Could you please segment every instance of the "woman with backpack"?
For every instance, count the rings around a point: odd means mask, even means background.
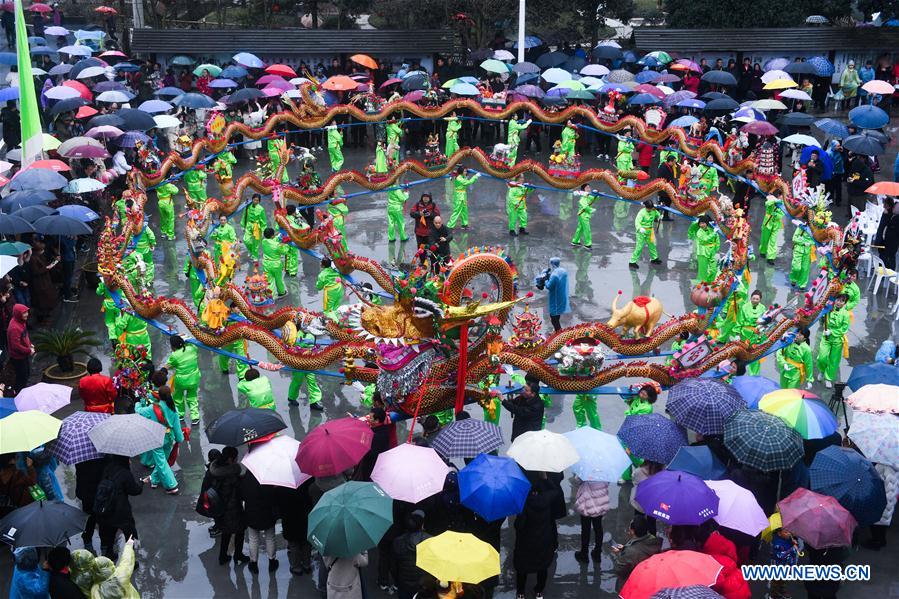
[[[150,483],[153,489],[162,484],[167,494],[173,495],[179,492],[178,484],[172,471],[171,466],[177,453],[173,451],[176,444],[184,441],[184,436],[181,426],[181,420],[168,387],[160,387],[158,391],[158,401],[134,407],[137,413],[166,427],[166,431],[162,446],[145,454],[154,467],[150,475],[141,480],[145,483]]]
[[[249,549],[249,570],[256,575],[259,571],[258,562],[260,543],[264,542],[266,553],[268,557],[268,571],[273,572],[278,569],[279,563],[275,557],[276,553],[275,540],[275,526],[277,519],[274,487],[260,484],[252,472],[247,471],[242,475],[240,487],[240,494],[244,504],[244,520],[246,524]]]
[[[99,525],[100,533],[101,550],[104,556],[115,559],[114,545],[117,531],[121,530],[125,538],[138,538],[137,532],[129,497],[141,494],[143,487],[131,471],[130,460],[127,456],[107,455],[103,474],[94,497],[93,512]]]
[[[243,553],[244,535],[246,527],[240,490],[242,467],[237,461],[238,453],[235,447],[228,446],[223,448],[220,457],[210,464],[208,472],[209,480],[208,488],[204,491],[207,500],[208,514],[214,518],[221,541],[219,553],[219,565],[225,565],[231,559],[227,551],[233,536],[234,542],[233,558],[235,565],[249,561],[249,557]]]

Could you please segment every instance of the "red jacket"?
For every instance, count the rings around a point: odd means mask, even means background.
[[[26,306],[21,304],[16,304],[13,308],[13,314],[7,330],[7,346],[11,359],[24,359],[31,356],[31,343],[28,333],[26,320],[23,315],[30,309]]]
[[[744,578],[738,564],[737,551],[734,543],[716,531],[709,536],[703,546],[702,551],[713,557],[723,566],[716,583],[712,588],[727,599],[750,599],[752,595],[748,584]]]
[[[433,200],[429,204],[425,204],[420,200],[410,208],[410,215],[415,221],[415,235],[421,237],[429,237],[432,222],[434,217],[441,214],[440,209]]]
[[[638,156],[638,165],[642,168],[647,169],[651,167],[654,150],[652,145],[640,142],[637,146],[636,149]]]
[[[84,409],[88,412],[98,412],[114,414],[114,403],[117,396],[117,392],[110,377],[98,373],[82,378],[79,382],[79,393],[84,402]]]

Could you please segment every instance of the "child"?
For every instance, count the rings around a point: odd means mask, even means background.
[[[774,565],[795,565],[798,563],[799,551],[798,542],[789,531],[783,528],[779,528],[775,533],[771,545],[771,559],[770,563]],[[784,580],[771,580],[769,586],[769,592],[766,598],[773,599],[788,599],[791,597],[786,592],[786,584]]]
[[[651,264],[658,265],[663,264],[658,257],[655,236],[655,226],[661,216],[659,212],[651,200],[643,200],[643,206],[635,217],[636,246],[630,258],[629,268],[635,270],[639,268],[637,262],[640,258],[643,252],[644,246],[648,246]]]

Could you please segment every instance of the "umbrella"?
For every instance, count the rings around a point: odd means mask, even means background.
[[[679,448],[688,444],[686,433],[679,425],[660,414],[653,414],[627,415],[619,430],[617,435],[632,456],[641,459],[648,460],[662,464],[668,464],[675,456]]]
[[[776,126],[766,121],[753,121],[740,127],[740,130],[747,133],[764,136],[773,135],[777,134],[779,130]],[[720,100],[716,100],[711,103],[719,101]]]
[[[114,70],[124,72],[132,73],[140,71],[140,66],[132,63],[127,62],[123,62],[115,65],[113,67]]]
[[[216,102],[210,97],[204,94],[198,93],[186,93],[173,99],[172,103],[177,106],[181,107],[185,107],[193,109],[204,109],[216,107]]]
[[[56,77],[68,74],[72,69],[73,65],[66,63],[61,63],[51,68],[48,72],[49,75]]]
[[[37,46],[30,49],[30,54],[34,56],[38,56],[43,55],[48,56],[52,55],[57,52],[52,49],[45,46]],[[45,73],[37,73],[41,69],[33,68],[32,71],[33,75],[39,75]]]
[[[229,96],[228,104],[235,104],[245,102],[264,97],[263,91],[255,88],[241,88]]]
[[[420,100],[424,97],[424,90],[417,90],[409,93],[402,97],[404,101],[412,102],[416,102]]]
[[[379,454],[370,478],[376,483],[394,500],[417,503],[442,491],[447,475],[451,470],[434,449],[406,443]]]
[[[783,69],[792,62],[786,58],[775,58],[767,61],[764,66],[765,71],[783,70]]]
[[[46,98],[54,100],[64,100],[81,97],[79,91],[71,87],[61,85],[49,89],[43,94]]]
[[[878,414],[856,411],[853,415],[852,422],[848,436],[871,462],[887,465],[895,469],[899,469],[899,418],[891,414]]]
[[[27,169],[16,174],[13,178],[9,186],[10,189],[15,191],[22,190],[54,190],[63,188],[68,182],[65,178],[57,172],[51,169],[39,169]]]
[[[86,46],[69,45],[58,49],[58,52],[67,54],[71,56],[80,56],[87,57],[91,56],[92,52],[90,48]]]
[[[579,459],[578,454],[571,442],[563,435],[545,430],[525,432],[517,437],[507,451],[507,455],[512,458],[525,470],[548,472],[561,472],[576,463]]]
[[[308,517],[308,540],[322,556],[341,557],[350,557],[377,545],[392,523],[392,501],[383,490],[373,483],[350,481],[324,493]]]
[[[688,70],[693,71],[697,73],[703,73],[702,67],[694,61],[687,59],[678,59],[674,64],[670,65],[670,68],[675,70],[684,71]]]
[[[796,82],[791,79],[776,79],[769,82],[764,85],[763,89],[768,90],[781,90],[799,86]]]
[[[66,217],[85,223],[96,221],[101,216],[86,206],[78,205],[65,205],[57,209],[57,213],[62,216]]]
[[[314,428],[304,439],[296,458],[301,470],[316,477],[335,476],[355,466],[370,449],[373,435],[369,425],[355,418],[341,418],[324,423]]]
[[[90,129],[86,132],[86,136],[97,139],[111,139],[119,137],[124,134],[124,131],[114,126],[108,125],[99,125],[101,126],[96,126]]]
[[[269,74],[261,77],[256,80],[256,87],[263,87],[271,83],[275,82],[288,83],[285,78],[279,75]],[[344,78],[342,75],[339,77]]]
[[[4,102],[14,100],[18,100],[19,96],[19,91],[18,87],[8,87],[0,90],[0,101]]]
[[[728,111],[732,111],[737,109],[741,106],[734,100],[729,98],[718,98],[710,101],[705,105],[705,109],[711,111],[715,110]]]
[[[651,599],[723,599],[723,596],[707,587],[699,585],[691,585],[685,587],[671,588],[663,589],[652,595]]]
[[[41,217],[53,214],[55,210],[47,206],[41,205],[33,205],[15,211],[12,215],[25,220],[30,223],[32,223]],[[2,257],[6,259],[11,257]],[[6,263],[4,259],[4,267]]]
[[[685,472],[664,470],[641,482],[636,488],[635,500],[641,507],[646,515],[661,521],[668,525],[698,525],[710,519],[718,513],[719,497],[699,477]]]
[[[569,100],[580,100],[591,101],[595,99],[593,93],[587,90],[574,90],[569,93],[565,96]]]
[[[530,483],[516,462],[510,458],[481,454],[457,473],[460,499],[463,504],[489,522],[495,521],[521,512],[530,489]]]
[[[830,409],[813,394],[807,391],[796,389],[783,389],[766,394],[758,404],[758,409],[781,418],[788,426],[800,433],[803,439],[821,439],[835,433],[838,427],[837,421]]]
[[[812,101],[812,97],[804,91],[796,89],[787,89],[780,94],[781,98],[787,98],[796,100],[807,101]]]
[[[487,453],[496,449],[503,445],[502,433],[500,428],[492,423],[471,419],[466,419],[453,422],[442,428],[430,445],[438,454],[445,458],[472,458],[482,453]]]
[[[189,56],[183,55],[179,55],[172,58],[171,64],[181,66],[189,66],[195,64],[196,60]]]
[[[0,420],[16,412],[14,401],[10,398],[0,398]],[[12,263],[9,270],[17,264],[17,260],[13,257],[9,256],[0,256],[0,264],[4,268],[0,268],[1,271],[6,268],[7,264],[11,261]]]
[[[541,68],[546,69],[560,66],[566,62],[569,58],[566,54],[556,51],[552,51],[544,54],[538,57],[535,62]]]
[[[879,195],[899,196],[899,182],[889,181],[879,181],[868,187],[865,191],[867,193]]]
[[[144,417],[138,414],[115,414],[94,426],[88,433],[88,437],[100,453],[133,457],[145,452],[162,447],[166,431],[165,427],[158,422]]]
[[[274,410],[254,408],[246,408],[242,409],[229,410],[207,427],[206,432],[209,442],[214,444],[238,446],[285,429],[286,425],[278,414]]]
[[[629,99],[628,102],[629,105],[646,105],[659,103],[660,99],[652,94],[644,93],[639,93]]]
[[[398,83],[402,83],[403,80],[398,78],[389,78],[383,83],[379,86],[379,89],[382,89],[388,86],[393,85]]]
[[[739,410],[726,422],[724,430],[724,445],[739,462],[765,472],[790,469],[802,458],[804,453],[802,437],[777,417],[757,410]]]
[[[685,115],[671,121],[670,126],[682,128],[688,128],[700,120],[693,116],[689,115]]]
[[[790,112],[780,117],[777,122],[783,125],[796,126],[811,126],[815,120],[813,116],[800,112]]]
[[[614,482],[620,479],[622,473],[631,466],[631,461],[618,438],[614,435],[608,434],[589,427],[581,427],[566,433],[565,437],[571,442],[580,457],[579,461],[573,466],[573,471],[582,481],[603,482]]]
[[[338,75],[328,78],[322,85],[323,89],[335,91],[348,91],[355,90],[358,85],[358,82],[344,75]]]
[[[71,400],[72,388],[64,385],[52,384],[39,382],[34,385],[22,389],[15,398],[15,403],[18,411],[23,412],[29,410],[35,410],[50,414],[68,405]]]
[[[852,534],[857,525],[855,518],[835,498],[810,491],[800,487],[789,496],[777,503],[782,522],[782,526],[801,538],[811,546],[817,549],[824,549],[830,547],[847,547],[851,545]]]
[[[682,101],[696,98],[696,94],[687,90],[680,90],[666,96],[663,100],[664,106],[669,107],[674,105]]]
[[[620,594],[621,599],[648,599],[655,593],[663,589],[683,587],[695,585],[709,587],[715,584],[723,566],[712,556],[695,551],[683,550],[671,550],[651,556],[637,564],[621,589]]]
[[[28,452],[56,438],[59,432],[61,421],[54,417],[36,410],[18,411],[0,421],[0,454],[20,452]]]
[[[164,114],[158,114],[153,117],[157,129],[164,129],[168,128],[177,127],[181,125],[181,121],[175,117],[170,115]]]
[[[749,105],[760,110],[786,110],[787,106],[781,102],[777,100],[771,99],[761,99],[753,102]]]
[[[622,50],[613,46],[603,45],[599,45],[590,52],[594,57],[598,59],[608,60],[612,61],[621,59],[623,56]]]
[[[545,96],[545,92],[538,86],[534,85],[523,85],[513,89],[513,92],[531,98],[541,98]]]
[[[237,64],[247,68],[263,68],[264,64],[262,60],[250,53],[244,52],[233,55],[232,60]]]
[[[586,76],[598,77],[602,77],[610,73],[610,70],[606,67],[602,65],[596,64],[589,64],[580,69],[580,74]]]
[[[734,76],[730,73],[726,71],[712,70],[705,73],[701,76],[701,80],[711,84],[729,86],[735,86],[737,82]]]
[[[684,427],[694,430],[704,435],[719,435],[723,432],[725,422],[734,412],[747,407],[739,393],[731,386],[717,379],[701,378],[691,378],[677,384],[670,389],[666,408],[673,420]]]
[[[853,449],[836,446],[830,446],[816,454],[810,469],[811,490],[833,497],[854,516],[859,525],[865,526],[873,524],[879,521],[886,505],[886,499],[884,482],[874,468],[871,462]]]
[[[814,75],[821,77],[831,77],[835,72],[835,65],[823,56],[816,56],[810,58],[806,61],[809,65],[810,63],[814,69]]]
[[[780,70],[772,70],[764,73],[761,79],[764,84],[770,83],[776,80],[787,80],[789,81],[793,79],[789,74],[784,71]]]
[[[223,69],[219,75],[219,77],[234,79],[238,79],[246,77],[248,74],[247,70],[243,67],[238,65],[228,65]]]
[[[78,411],[63,419],[59,431],[58,438],[51,444],[51,453],[62,462],[69,465],[73,465],[83,462],[103,457],[93,444],[88,436],[89,431],[111,416],[105,413]]]
[[[569,72],[559,68],[550,68],[543,72],[541,76],[545,81],[556,84],[571,80],[572,76]]]
[[[152,114],[166,112],[173,109],[173,105],[162,100],[148,100],[143,102],[139,105],[138,110]]]
[[[91,128],[105,126],[114,127],[120,129],[124,127],[124,120],[119,116],[112,114],[102,114],[94,117],[88,121],[87,126]],[[104,147],[98,143],[98,147]]]
[[[105,148],[86,144],[82,144],[80,145],[74,146],[64,152],[60,152],[60,155],[70,158],[106,158],[111,156]]]
[[[609,83],[602,86],[598,91],[599,93],[603,94],[607,94],[613,91],[625,94],[633,92],[632,90],[620,84],[614,83]]]
[[[146,131],[155,127],[155,122],[152,116],[143,111],[136,109],[130,109],[122,108],[114,114],[123,120],[123,129],[129,131]]]
[[[52,501],[38,501],[9,512],[0,522],[0,539],[16,548],[21,547],[54,547],[66,544],[69,537],[83,532],[88,515],[80,509],[62,502]]]
[[[894,366],[881,363],[875,363],[854,368],[847,385],[857,390],[847,398],[846,403],[857,411],[873,413],[899,414],[899,388],[893,383],[878,381],[890,379],[881,378],[881,375],[891,375],[883,369],[875,367],[882,365],[888,369],[896,370]]]
[[[852,152],[868,156],[875,156],[885,153],[885,148],[874,137],[863,134],[856,134],[845,138],[842,144],[844,148]]]
[[[850,110],[848,116],[850,122],[863,129],[878,129],[887,125],[890,120],[889,114],[882,109],[873,105],[867,104],[856,107]]]
[[[893,386],[899,386],[899,370],[895,366],[880,362],[875,362],[854,367],[850,376],[847,382],[847,386],[851,389],[857,392],[864,386],[878,384]],[[849,404],[854,405],[850,400]]]
[[[15,235],[34,232],[34,228],[30,222],[18,216],[7,214],[0,214],[0,234],[7,235]]]
[[[311,477],[307,474],[303,473],[294,459],[301,443],[294,438],[284,435],[278,435],[266,442],[253,444],[250,452],[245,456],[241,462],[262,485],[270,485],[295,489]]]
[[[480,67],[489,72],[501,74],[510,72],[510,68],[507,64],[495,59],[488,59],[480,63]]]
[[[806,146],[813,146],[817,149],[819,146],[819,141],[810,135],[798,134],[793,134],[783,138],[782,142]]]
[[[648,70],[639,72],[634,79],[639,83],[653,83],[659,81],[661,76],[659,72]]]
[[[540,67],[533,63],[524,61],[516,64],[512,67],[512,72],[520,75],[523,74],[535,74],[540,73],[541,70]]]
[[[524,41],[524,48],[528,49],[541,46],[543,42],[539,37],[535,36],[525,36]],[[518,48],[519,45],[517,40],[513,45],[514,48]]]
[[[80,107],[74,116],[78,119],[85,119],[98,114],[98,111],[92,107],[88,106],[84,106]]]
[[[469,533],[450,531],[422,540],[415,548],[416,566],[439,580],[475,584],[500,574],[500,555],[494,547]]]
[[[45,204],[55,199],[55,195],[52,191],[37,189],[31,189],[10,193],[4,198],[0,199],[0,208],[4,212],[9,213],[25,207],[36,205]]]
[[[611,71],[605,78],[607,82],[612,83],[622,83],[635,80],[635,76],[627,70],[621,69],[617,69]]]
[[[681,447],[677,452],[673,460],[667,466],[668,470],[687,472],[707,481],[721,479],[726,473],[726,467],[711,450],[708,446],[703,445]]]
[[[783,67],[782,70],[792,75],[801,74],[808,74],[812,75],[815,74],[815,66],[807,62],[793,62]]]
[[[31,246],[22,242],[14,241],[12,242],[0,242],[0,256],[18,256],[31,249]]]
[[[58,36],[58,37],[65,36],[69,35],[70,30],[60,26],[50,26],[46,27],[44,31],[45,35]]]
[[[224,78],[220,78],[214,80],[210,82],[209,87],[215,89],[225,89],[234,88],[238,87],[238,83],[232,79]]]
[[[185,92],[183,90],[177,87],[164,87],[154,92],[154,95],[160,96],[171,97],[176,97],[181,95]]]
[[[209,72],[207,73],[213,77],[218,77],[222,71],[222,68],[213,64],[205,63],[198,66],[193,70],[193,74],[197,76],[202,76],[204,71]]]
[[[475,86],[471,84],[463,82],[460,82],[453,85],[450,89],[450,93],[458,95],[469,96],[477,96],[481,95],[480,90]]]
[[[96,101],[112,103],[122,103],[129,102],[133,97],[129,94],[121,91],[106,91],[101,93],[96,97]]]
[[[757,408],[757,405],[762,396],[773,391],[780,389],[780,385],[774,381],[761,376],[743,376],[734,377],[730,384],[741,396],[749,408]]]
[[[106,75],[106,68],[99,66],[89,66],[80,70],[75,77],[77,79],[88,79],[94,77],[98,77]]]
[[[350,60],[364,67],[375,70],[379,68],[377,61],[371,57],[367,55],[363,54],[357,54],[350,56]],[[269,72],[273,72],[267,69],[265,69]],[[295,74],[292,76],[296,76]]]
[[[756,536],[769,525],[768,518],[751,491],[744,488],[729,480],[706,480],[705,484],[719,497],[718,512],[714,519],[721,526],[742,532],[752,537]]]
[[[77,110],[79,108],[86,105],[87,101],[80,97],[76,92],[74,97],[58,101],[49,110],[50,115],[56,115]],[[69,90],[72,88],[59,88],[62,89]]]
[[[149,141],[149,137],[145,134],[139,131],[130,131],[125,133],[115,141],[121,147],[125,147],[129,148],[136,147],[138,143],[145,144]]]

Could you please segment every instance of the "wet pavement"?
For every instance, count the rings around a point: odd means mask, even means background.
[[[576,202],[570,193],[543,190],[528,200],[530,236],[509,238],[506,223],[504,182],[484,177],[469,190],[471,225],[468,231],[455,230],[454,252],[476,245],[504,245],[519,269],[521,293],[535,291],[532,308],[545,319],[544,330],[550,330],[545,294],[533,288],[533,278],[557,255],[569,273],[572,313],[563,318],[563,326],[587,320],[607,320],[611,302],[619,288],[627,298],[639,294],[658,296],[670,315],[692,310],[688,295],[696,272],[686,234],[689,221],[680,217],[661,225],[658,236],[662,266],[649,268],[645,256],[638,271],[629,271],[627,263],[635,241],[633,221],[639,206],[603,199],[593,219],[593,251],[569,246],[576,222]],[[193,512],[210,445],[201,430],[223,413],[238,406],[235,375],[221,375],[210,352],[201,352],[202,380],[200,390],[201,427],[182,448],[178,459],[181,495],[173,497],[149,488],[132,500],[140,538],[138,553],[141,568],[134,575],[134,583],[144,598],[314,597],[316,592],[309,576],[293,577],[288,571],[284,542],[279,539],[280,570],[272,574],[262,569],[255,577],[244,567],[218,566],[216,542],[206,534],[210,521]],[[546,597],[614,596],[616,582],[609,555],[609,540],[621,542],[633,512],[628,503],[630,486],[610,485],[612,511],[602,520],[605,532],[600,564],[580,565],[572,555],[579,545],[579,519],[572,512],[559,522],[559,549],[546,591]],[[414,242],[387,244],[386,194],[378,193],[352,198],[346,224],[350,251],[389,262],[408,262],[414,251]],[[358,390],[337,378],[318,377],[324,393],[324,413],[310,412],[309,407],[287,408],[288,374],[264,373],[271,379],[280,412],[289,426],[286,432],[299,439],[320,422],[350,414],[361,415]],[[867,293],[867,278],[860,281],[864,299],[855,311],[855,323],[850,331],[850,365],[869,362],[881,341],[893,335],[892,295]],[[899,597],[899,579],[892,573],[899,536],[892,529],[889,548],[878,553],[863,549],[851,552],[851,562],[872,564],[872,582],[844,586],[840,597]],[[187,299],[187,284],[182,274],[184,251],[183,230],[175,242],[158,241],[156,292]],[[753,288],[762,289],[764,303],[785,303],[790,293],[787,276],[791,254],[781,231],[781,250],[775,267],[757,261],[752,264]],[[323,303],[315,288],[319,260],[303,254],[300,277],[287,279],[288,297],[277,302],[280,307],[290,302],[318,311]],[[86,289],[79,304],[61,304],[58,323],[70,322],[104,332],[98,297]],[[515,596],[511,555],[515,535],[507,523],[503,531],[502,574],[497,597]],[[557,396],[547,414],[547,428],[561,433],[574,427],[570,396]],[[622,422],[625,405],[618,395],[603,395],[598,402],[604,431],[615,432]],[[412,199],[429,190],[446,216],[450,211],[445,180],[436,180],[410,189]],[[57,472],[69,499],[74,501],[74,469],[62,466]],[[371,153],[348,149],[346,168],[362,168],[370,159]],[[161,363],[169,353],[164,335],[151,329],[156,360]],[[373,559],[365,574],[368,597],[387,597],[375,585]],[[7,592],[8,553],[0,551],[0,593]],[[772,358],[762,363],[762,375],[777,379]],[[757,200],[751,211],[752,222],[759,223],[763,208]],[[318,153],[318,170],[326,173],[327,155]],[[253,359],[268,359],[259,347],[250,346]],[[501,424],[508,442],[510,418],[505,412]],[[565,494],[571,507],[571,480],[565,480]],[[798,584],[790,588],[797,597],[805,593]],[[824,399],[831,397],[828,389],[815,389]],[[753,596],[761,597],[765,591],[758,585]],[[884,175],[893,161],[884,159]],[[844,364],[842,371],[844,379],[851,370]],[[480,408],[468,408],[479,419]],[[156,231],[156,214],[149,221]],[[757,246],[758,224],[752,238]],[[788,240],[793,225],[786,225]],[[597,162],[586,158],[585,167]],[[657,410],[663,410],[664,393]],[[209,186],[210,197],[218,192]]]

